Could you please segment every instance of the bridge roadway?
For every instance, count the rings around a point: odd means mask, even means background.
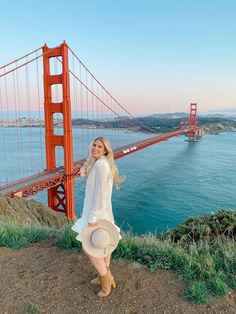
[[[53,187],[59,185],[64,182],[65,175],[63,166],[62,166],[55,169],[55,171],[49,171],[45,170],[37,174],[0,187],[0,193],[5,195],[12,196],[16,195],[24,197],[28,197],[36,194]],[[114,149],[114,158],[116,159],[120,158],[149,146],[169,139],[176,136],[182,135],[193,132],[194,128],[190,129],[181,129],[168,133],[163,134],[130,144]],[[81,167],[85,160],[86,159],[81,159],[81,160],[74,162],[74,172],[68,175],[80,176],[79,172]],[[197,131],[202,128],[197,127]]]

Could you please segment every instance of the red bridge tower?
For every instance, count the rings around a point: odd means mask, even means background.
[[[68,47],[65,41],[62,45],[55,48],[49,48],[45,45],[43,49],[44,79],[44,103],[45,125],[46,159],[46,169],[53,172],[56,168],[56,146],[61,146],[64,150],[64,167],[65,173],[64,182],[57,186],[53,187],[48,190],[48,206],[57,211],[65,212],[69,220],[75,219],[74,202],[74,185],[73,162],[72,122],[71,117],[70,87],[68,63]],[[57,135],[54,133],[53,114],[56,113],[61,113],[63,117],[63,135]],[[50,58],[56,58],[61,57],[62,67],[62,73],[52,75],[50,71]],[[58,84],[62,86],[62,102],[53,102],[52,91],[52,86]]]
[[[197,103],[191,103],[190,108],[189,125],[189,129],[193,129],[193,131],[188,134],[189,138],[189,141],[194,142],[197,140],[197,137],[202,135],[201,133],[201,129],[199,128],[197,128]]]

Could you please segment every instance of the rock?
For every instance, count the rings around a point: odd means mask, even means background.
[[[59,213],[54,211],[48,207],[34,200],[27,200],[18,196],[11,198],[4,195],[0,194],[0,220],[8,218],[14,221],[23,223],[28,224],[38,225],[42,226],[60,228],[66,223],[67,219],[63,213]]]

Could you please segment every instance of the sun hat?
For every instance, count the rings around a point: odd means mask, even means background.
[[[90,255],[94,257],[104,257],[111,254],[114,251],[118,244],[120,237],[117,226],[106,220],[102,219],[97,219],[97,227],[92,227],[86,226],[83,231],[81,237],[83,249]]]

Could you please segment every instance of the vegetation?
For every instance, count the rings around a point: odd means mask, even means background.
[[[198,304],[210,303],[209,302],[207,288],[205,283],[201,281],[195,281],[190,285],[186,287],[184,292],[185,298],[191,302]]]
[[[189,117],[189,113],[179,112],[174,113],[160,114],[155,114],[148,116],[142,117],[138,117],[135,119],[133,119],[128,116],[126,116],[108,119],[106,118],[102,119],[102,118],[96,120],[92,119],[78,118],[80,119],[73,119],[72,122],[73,126],[77,127],[90,128],[104,128],[125,129],[129,129],[135,131],[149,132],[147,129],[147,127],[152,130],[158,132],[169,132],[175,128],[179,127],[182,121],[188,122]],[[216,134],[227,131],[236,131],[236,124],[235,117],[229,117],[222,115],[221,116],[215,115],[210,115],[208,116],[197,116],[198,124],[202,126],[204,130],[205,134]],[[0,126],[9,127],[38,127],[44,122],[39,120],[33,121],[29,119],[25,119],[19,123],[13,120],[7,123],[4,121],[0,121]],[[57,123],[55,120],[56,125],[60,125],[62,121],[58,120]]]
[[[209,215],[209,214],[197,217],[191,217],[183,223],[167,232],[162,235],[162,238],[165,239],[169,238],[173,242],[178,242],[183,244],[187,244],[202,241],[214,242],[222,238],[228,238],[236,240],[236,210],[226,210],[222,209],[217,212]]]
[[[39,227],[31,225],[22,225],[18,223],[9,220],[5,220],[0,222],[0,247],[8,247],[14,249],[18,249],[26,247],[33,243],[35,243],[51,236],[55,236],[58,231],[44,227]]]
[[[73,119],[72,124],[75,126],[84,126],[100,128],[132,128],[135,130],[143,131],[147,131],[145,126],[155,131],[164,133],[172,130],[180,126],[180,125],[183,120],[187,122],[189,118],[188,114],[179,115],[175,118],[167,115],[160,115],[156,117],[155,115],[151,116],[143,117],[139,117],[135,120],[133,120],[128,117],[124,117],[119,119],[103,120],[77,119]],[[233,119],[221,117],[204,117],[200,116],[198,119],[198,124],[204,127],[209,126],[214,129],[215,134],[219,128],[219,132],[222,132],[224,128],[227,129],[236,129],[236,123]]]
[[[39,313],[39,306],[36,304],[30,304],[27,309],[25,313],[26,314],[35,314]]]
[[[190,218],[184,223],[165,234],[160,236],[149,234],[142,236],[135,236],[128,233],[124,235],[113,255],[114,258],[120,258],[137,262],[145,266],[152,272],[158,269],[173,269],[177,274],[186,284],[184,295],[186,299],[197,304],[209,302],[209,296],[220,297],[228,294],[230,288],[236,289],[236,246],[235,244],[236,212],[232,211],[221,210],[214,214],[194,218]],[[75,234],[71,229],[71,224],[69,223],[60,230],[56,231],[52,229],[27,226],[21,226],[16,223],[5,222],[0,224],[0,246],[7,246],[15,249],[20,248],[50,236],[56,237],[56,242],[59,247],[74,252],[81,252],[81,244],[75,238]]]
[[[68,222],[61,230],[61,231],[57,238],[57,244],[60,248],[75,252],[81,252],[82,250],[81,242],[76,240],[75,237],[76,234],[71,230],[71,223]]]

